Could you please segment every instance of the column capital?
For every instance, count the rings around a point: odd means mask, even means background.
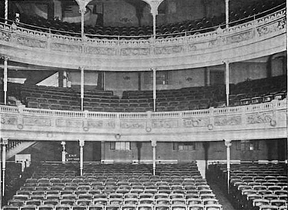
[[[158,15],[158,8],[160,4],[161,4],[163,0],[146,0],[146,2],[150,5],[151,9],[151,14],[154,16]]]
[[[8,143],[8,138],[2,138],[1,144],[3,145],[7,145]]]
[[[76,0],[77,4],[78,2],[79,9],[79,13],[82,13],[80,14],[84,13],[85,15],[86,9],[87,4],[92,0]]]
[[[64,146],[66,145],[66,142],[65,141],[61,141],[61,145]]]
[[[85,142],[85,140],[81,139],[79,139],[79,146],[82,147],[84,146]]]
[[[232,145],[231,140],[226,140],[225,138],[224,142],[225,140],[225,145],[226,147],[230,147]]]
[[[157,145],[157,141],[155,140],[151,140],[151,145],[152,147],[156,147]]]
[[[2,60],[3,59],[5,61],[7,61],[11,58],[9,56],[2,55],[0,56]]]

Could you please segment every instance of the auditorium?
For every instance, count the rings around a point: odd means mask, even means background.
[[[0,0],[0,7],[0,169],[0,209],[7,210],[287,210],[288,203],[287,72],[287,27],[286,0]]]

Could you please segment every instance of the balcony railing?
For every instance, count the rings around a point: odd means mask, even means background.
[[[204,110],[183,111],[175,112],[154,112],[132,113],[115,113],[93,112],[84,111],[84,112],[52,110],[26,108],[22,106],[18,107],[6,106],[0,106],[1,122],[1,136],[9,138],[16,138],[31,140],[44,140],[51,139],[56,140],[71,139],[104,140],[111,141],[120,140],[125,141],[147,139],[155,138],[160,141],[165,141],[169,140],[169,136],[175,136],[182,141],[192,140],[197,137],[197,140],[218,140],[227,136],[241,139],[278,138],[283,138],[287,137],[286,128],[286,99],[280,101],[276,100],[271,102],[245,106],[221,108],[212,108]]]
[[[202,33],[199,31],[185,32],[177,34],[171,34],[165,35],[167,38],[160,38],[163,35],[159,35],[159,40],[151,37],[143,39],[140,37],[129,36],[129,40],[124,40],[125,37],[116,36],[98,35],[93,38],[92,39],[90,34],[86,34],[85,38],[61,35],[42,31],[32,30],[14,25],[6,25],[2,23],[0,25],[0,40],[14,43],[25,46],[36,48],[44,48],[54,51],[77,52],[87,54],[114,55],[121,56],[146,56],[154,54],[169,54],[193,51],[216,47],[220,45],[225,45],[253,39],[257,37],[265,36],[266,34],[282,30],[286,28],[286,9],[282,9],[280,10],[251,21],[231,27],[222,29],[223,27],[203,29],[207,31],[208,29],[212,32]],[[104,38],[108,36],[108,40]]]

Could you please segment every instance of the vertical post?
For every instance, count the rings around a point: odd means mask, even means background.
[[[153,155],[153,161],[152,159],[153,163],[153,176],[157,175],[156,174],[156,148],[157,144],[156,140],[151,140],[152,151]]]
[[[65,164],[66,162],[66,149],[65,145],[66,147],[66,142],[64,141],[61,142],[62,148],[62,164]]]
[[[149,3],[151,8],[151,11],[153,19],[153,38],[156,39],[156,27],[157,23],[156,22],[156,18],[158,14],[158,8],[161,3],[164,0],[156,0],[152,1]]]
[[[153,74],[153,110],[155,113],[157,109],[156,104],[156,97],[157,99],[156,91],[157,87],[156,80],[156,68],[152,68]]]
[[[230,147],[232,144],[231,145],[231,140],[225,140],[225,145],[227,148],[226,147],[227,155],[227,190],[229,195],[230,180],[230,164],[231,160],[230,153]]]
[[[0,173],[0,209],[2,209],[2,196],[3,198],[2,191],[2,168],[1,168],[2,158],[1,159],[0,167],[1,169],[0,170],[1,170]],[[0,146],[1,144],[3,142],[0,142]],[[0,147],[0,151],[1,153],[1,149]],[[0,126],[1,128],[1,123]]]
[[[226,94],[226,105],[228,108],[229,104],[229,97],[230,87],[229,89],[230,77],[229,63],[227,60],[225,63],[225,78]]]
[[[156,16],[157,14],[156,13],[152,13],[153,19],[153,38],[156,39]]]
[[[84,109],[84,67],[80,67],[81,71],[81,111],[85,110]]]
[[[2,141],[2,190],[1,188],[2,192],[2,196],[6,195],[5,194],[5,176],[6,172],[5,174],[6,168],[6,147],[8,143],[8,139],[7,138],[3,138]]]
[[[81,37],[83,40],[84,36],[84,17],[86,9],[85,5],[84,7],[82,7],[80,6],[81,20]]]
[[[5,24],[9,23],[8,22],[8,0],[5,0]]]
[[[4,98],[4,103],[6,106],[7,102],[7,91],[8,75],[8,58],[6,57],[4,57],[4,76],[3,80],[4,84],[3,83]]]
[[[230,27],[229,26],[229,0],[225,0],[225,7],[226,21],[226,28]]]
[[[83,164],[84,160],[83,153],[84,142],[85,144],[84,140],[80,139],[79,141],[80,151],[80,158],[79,156],[80,160],[80,176],[83,176]]]

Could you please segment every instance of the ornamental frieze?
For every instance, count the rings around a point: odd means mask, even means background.
[[[152,128],[160,129],[161,128],[175,128],[179,127],[178,124],[178,120],[166,119],[161,119],[157,120],[152,120]]]
[[[127,56],[134,56],[149,55],[150,53],[150,49],[148,48],[124,48],[120,50],[120,55]]]
[[[214,125],[217,126],[230,126],[241,125],[242,122],[241,117],[240,115],[235,115],[237,116],[216,116],[214,119]]]
[[[144,129],[146,126],[146,122],[140,121],[136,121],[132,120],[134,121],[121,121],[120,124],[120,128],[125,129]]]
[[[45,41],[40,40],[31,38],[23,37],[17,37],[16,40],[17,44],[18,44],[29,47],[38,48],[46,48],[47,46],[47,42]]]
[[[245,41],[251,39],[255,36],[254,30],[251,29],[251,30],[240,33],[235,35],[229,36],[226,37],[226,44],[231,44],[240,42]]]
[[[198,118],[195,117],[191,118],[184,118],[183,121],[183,126],[187,128],[196,127],[205,127],[209,125],[210,123],[210,118],[208,117]]]
[[[33,126],[39,126],[43,127],[42,126],[46,127],[47,125],[47,127],[51,126],[51,120],[50,118],[38,117],[23,117],[23,123],[24,125]]]
[[[97,129],[107,128],[114,129],[115,127],[115,123],[114,121],[110,121],[96,120],[88,120],[87,123],[88,128]]]
[[[4,31],[0,31],[0,40],[2,40],[8,42],[9,42],[11,37],[11,33]]]
[[[115,48],[105,47],[86,47],[85,52],[89,54],[104,55],[115,55],[117,54],[117,50]]]
[[[273,113],[271,112],[264,112],[260,113],[255,113],[247,115],[247,124],[256,124],[269,123],[273,121],[274,119]]]
[[[180,53],[184,51],[184,47],[182,46],[168,46],[164,47],[155,47],[154,52],[155,50],[155,54],[171,54]]]
[[[55,43],[51,43],[50,48],[52,50],[57,51],[72,52],[79,52],[80,54],[81,50],[81,46],[69,44]]]
[[[261,36],[281,30],[285,28],[285,26],[286,22],[284,18],[283,18],[279,20],[270,24],[264,25],[262,26],[257,28],[257,32],[259,36]]]
[[[17,125],[17,117],[15,116],[3,116],[2,114],[1,119],[1,124],[13,125]]]
[[[57,119],[56,122],[56,126],[59,127],[63,127],[76,128],[83,127],[83,121],[81,120],[64,119]]]

